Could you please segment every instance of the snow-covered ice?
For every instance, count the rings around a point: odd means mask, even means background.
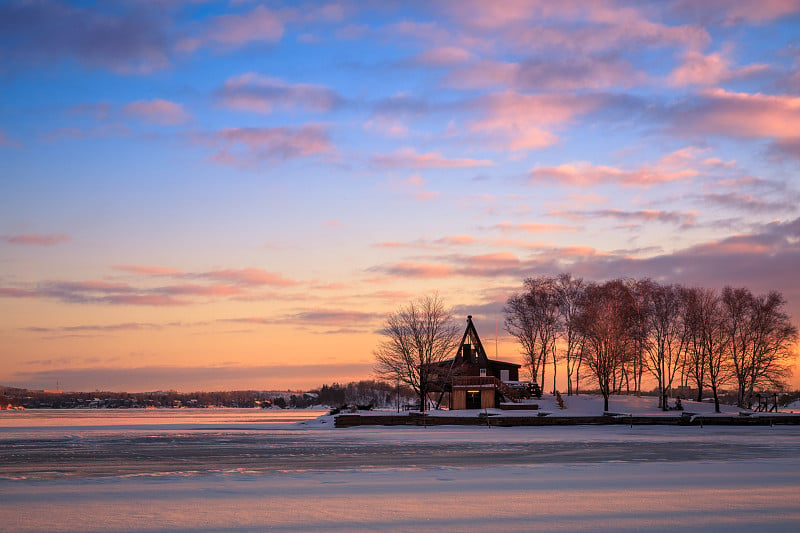
[[[559,427],[366,427],[332,430],[329,416],[292,424],[253,410],[223,410],[186,414],[169,410],[152,413],[26,412],[0,416],[0,531],[300,531],[315,530],[366,531],[675,531],[793,531],[800,519],[800,427],[577,426]]]

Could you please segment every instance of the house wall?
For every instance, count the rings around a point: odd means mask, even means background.
[[[461,410],[466,409],[466,390],[462,389],[456,389],[452,391],[451,409],[456,410]]]
[[[494,387],[481,387],[480,407],[481,409],[494,408],[496,407],[496,392]],[[461,410],[466,409],[466,397],[467,390],[458,388],[453,390],[452,395],[451,409],[456,410]]]
[[[495,397],[496,395],[495,390],[492,386],[492,388],[485,388],[481,389],[481,409],[494,408],[495,406]]]

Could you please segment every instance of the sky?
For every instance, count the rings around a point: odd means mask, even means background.
[[[293,389],[373,377],[374,354],[385,316],[411,300],[438,292],[461,322],[470,313],[491,357],[521,362],[520,350],[503,331],[503,305],[527,277],[568,272],[595,282],[624,276],[704,287],[745,286],[757,294],[780,290],[796,325],[800,317],[800,0],[544,1],[488,2],[477,0],[279,2],[176,0],[105,1],[10,0],[0,6],[0,385],[65,390],[146,390]],[[799,367],[790,383],[800,387]]]

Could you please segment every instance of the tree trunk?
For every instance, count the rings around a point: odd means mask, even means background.
[[[712,386],[711,386],[713,394],[715,406],[715,412],[717,413],[721,413],[720,408],[719,399],[718,397],[716,385],[712,383]]]

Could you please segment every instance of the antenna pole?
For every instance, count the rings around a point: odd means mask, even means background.
[[[495,344],[496,352],[495,356],[497,360],[498,356],[498,321],[496,317],[496,329],[495,334],[496,332],[495,339]]]

